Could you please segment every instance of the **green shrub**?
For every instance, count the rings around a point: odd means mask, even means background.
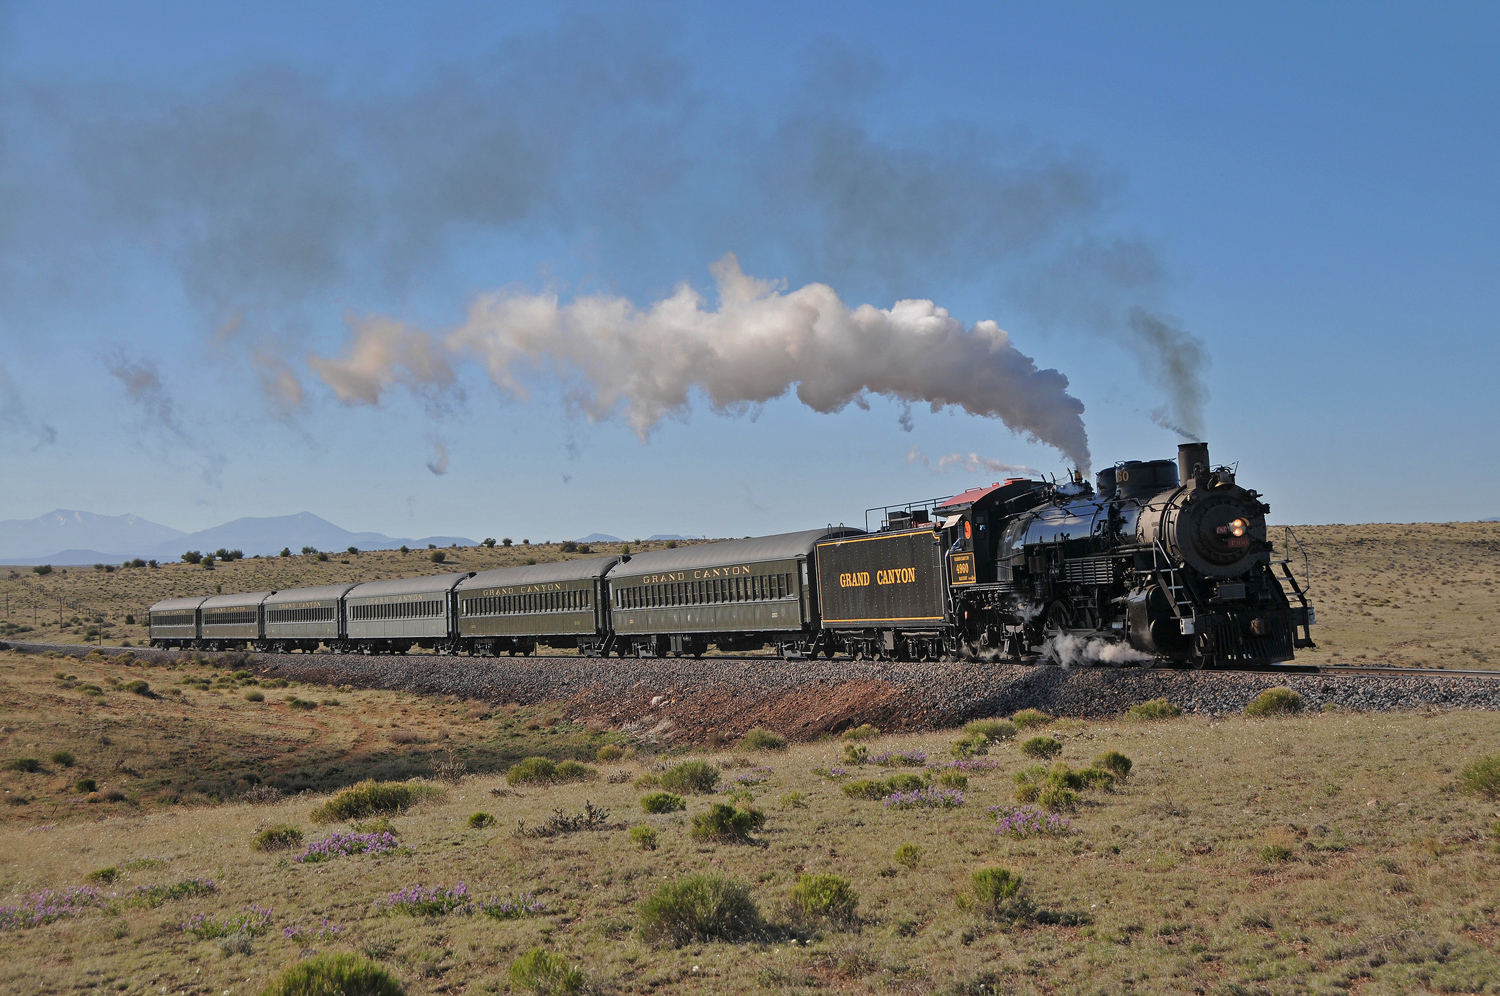
[[[921,855],[920,849],[916,844],[906,843],[896,847],[894,854],[894,861],[898,864],[909,869],[914,869],[920,861]]]
[[[1011,721],[1021,730],[1044,726],[1052,722],[1053,717],[1046,713],[1036,709],[1028,708],[1017,712],[1011,717]]]
[[[1044,760],[1056,757],[1062,750],[1062,744],[1053,738],[1046,736],[1037,736],[1029,739],[1022,744],[1021,749],[1026,756]]]
[[[1093,766],[1113,773],[1118,779],[1123,780],[1128,777],[1133,766],[1131,759],[1117,751],[1111,751],[1098,755],[1093,762]]]
[[[441,794],[439,790],[427,785],[408,783],[381,783],[365,781],[341,792],[315,809],[311,815],[312,821],[321,823],[362,819],[380,815],[401,813],[424,800]]]
[[[843,754],[843,761],[848,764],[861,765],[868,763],[869,757],[869,752],[866,746],[853,742],[845,743]]]
[[[496,825],[497,821],[494,816],[486,812],[479,811],[472,814],[467,821],[467,825],[473,829],[485,829]]]
[[[399,833],[388,815],[383,815],[373,819],[351,822],[351,828],[353,832],[365,834],[390,833],[394,836]]]
[[[972,874],[972,886],[977,906],[986,914],[997,918],[1008,919],[1026,915],[1030,910],[1022,892],[1022,879],[1019,873],[1001,867],[993,867],[976,871]]]
[[[314,710],[318,707],[317,703],[309,700],[304,700],[295,696],[285,699],[285,703],[290,709],[298,711],[310,711]]]
[[[661,784],[661,778],[657,773],[651,772],[646,772],[634,780],[633,785],[636,789],[658,788]]]
[[[1131,706],[1126,712],[1125,719],[1133,721],[1153,721],[1179,717],[1182,713],[1182,709],[1163,698],[1159,698]]]
[[[1283,714],[1294,714],[1302,709],[1302,699],[1299,693],[1288,687],[1275,687],[1263,691],[1245,708],[1245,716],[1259,717]]]
[[[622,759],[625,755],[624,749],[615,744],[606,744],[598,749],[596,757],[599,762],[606,763],[616,761]]]
[[[1056,762],[1052,766],[1041,780],[1042,787],[1054,786],[1074,790],[1080,790],[1086,787],[1086,781],[1083,773],[1073,769],[1067,764],[1063,762]]]
[[[991,741],[999,741],[1013,738],[1017,734],[1018,727],[1016,723],[1003,719],[994,718],[971,721],[964,726],[965,734],[982,736]]]
[[[879,800],[890,794],[886,789],[886,782],[882,779],[861,779],[845,783],[841,787],[841,791],[850,798],[872,800]]]
[[[261,992],[261,996],[404,996],[404,990],[394,977],[377,963],[351,953],[318,955],[299,961],[286,970]]]
[[[785,737],[774,732],[757,727],[748,730],[740,740],[739,747],[747,750],[766,751],[778,751],[786,749],[787,741]]]
[[[66,750],[60,750],[50,754],[50,759],[53,763],[65,768],[73,766],[76,762],[75,755]]]
[[[640,803],[642,810],[649,814],[656,814],[672,812],[686,809],[686,802],[682,797],[672,793],[664,792],[655,792],[641,798]]]
[[[86,794],[96,791],[98,786],[96,780],[91,777],[85,777],[77,780],[74,784],[74,790],[80,794]]]
[[[783,809],[803,809],[808,808],[805,793],[794,791],[782,795],[778,801]]]
[[[1289,861],[1293,855],[1293,850],[1288,844],[1281,842],[1272,842],[1260,847],[1259,854],[1262,860],[1269,863]]]
[[[513,786],[530,783],[550,783],[557,777],[557,765],[548,758],[535,756],[525,758],[513,765],[506,773],[507,783]]]
[[[98,869],[90,873],[86,876],[86,880],[91,883],[98,885],[107,885],[113,883],[119,874],[118,868],[114,866]]]
[[[735,940],[759,930],[761,920],[747,885],[713,875],[697,874],[663,885],[640,906],[641,932],[647,941],[675,946],[694,941]]]
[[[151,691],[148,683],[141,679],[134,679],[120,686],[122,690],[128,692],[142,696],[149,696]]]
[[[206,879],[189,879],[175,883],[171,886],[153,885],[140,887],[127,894],[122,900],[126,907],[156,909],[168,901],[197,897],[217,891],[213,881]]]
[[[564,760],[556,765],[554,779],[559,782],[595,780],[598,774],[596,769],[573,760]]]
[[[925,781],[921,776],[908,772],[902,772],[891,775],[884,783],[887,795],[896,792],[906,792],[919,790],[925,786]]]
[[[681,793],[711,793],[720,779],[720,771],[713,765],[701,760],[691,760],[682,762],[660,775],[662,787],[672,792]]]
[[[981,734],[970,734],[956,741],[952,746],[951,751],[954,756],[960,759],[968,759],[988,753],[990,742],[989,738]]]
[[[838,924],[848,924],[854,920],[859,898],[850,880],[842,876],[831,874],[805,874],[800,877],[791,891],[791,910],[798,919],[825,919]]]
[[[881,731],[873,725],[866,723],[854,728],[847,730],[842,734],[842,738],[847,741],[855,741],[875,739],[881,735]]]
[[[252,848],[259,851],[268,852],[291,849],[301,845],[303,838],[301,830],[293,826],[285,824],[277,824],[266,829],[255,835],[252,841]]]
[[[1115,775],[1110,771],[1096,767],[1090,767],[1078,773],[1085,787],[1105,791],[1112,791],[1116,781]]]
[[[628,838],[644,850],[655,850],[658,846],[658,835],[654,828],[642,824],[631,828]]]
[[[578,967],[570,966],[564,958],[543,948],[535,948],[523,954],[513,962],[510,969],[511,986],[512,992],[529,992],[541,996],[564,996],[582,991],[585,983],[584,973]]]
[[[848,782],[841,787],[841,791],[851,798],[878,801],[893,793],[921,789],[925,783],[921,776],[912,773],[902,772],[893,775],[886,779],[864,779]]]
[[[1036,802],[1041,790],[1039,784],[1030,782],[1017,783],[1014,793],[1014,800],[1020,804],[1032,804]]]
[[[760,811],[749,807],[741,808],[715,802],[707,810],[696,815],[692,822],[692,836],[696,839],[729,842],[743,842],[749,840],[751,834],[764,826],[767,817]]]
[[[258,703],[264,701],[265,697],[261,691],[252,689],[244,693],[243,697],[246,701]]]
[[[944,788],[960,790],[965,790],[968,786],[968,776],[963,772],[949,769],[939,772],[936,779],[936,783]]]
[[[1077,791],[1058,784],[1045,784],[1041,787],[1035,801],[1043,808],[1051,812],[1070,812],[1075,810],[1081,801],[1081,797]]]
[[[1486,756],[1465,767],[1460,774],[1460,783],[1463,791],[1492,799],[1500,799],[1500,754]]]
[[[25,756],[14,758],[6,764],[7,770],[28,773],[35,773],[41,771],[41,764],[39,760],[33,757]]]

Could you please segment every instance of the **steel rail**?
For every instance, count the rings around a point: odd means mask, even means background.
[[[1190,664],[1162,661],[1139,668],[1092,665],[1089,669],[1150,672],[1157,671],[1219,673],[1248,673],[1302,675],[1327,675],[1450,678],[1474,678],[1500,679],[1500,670],[1416,668],[1382,665],[1244,664],[1197,668]],[[180,653],[193,654],[218,652],[151,648],[37,643],[28,641],[0,641],[0,647],[35,653],[53,650],[70,654],[96,651],[108,656],[129,652]],[[783,660],[778,657],[729,656],[712,659],[750,663]],[[567,655],[537,656],[537,660],[555,659],[561,661],[604,660]],[[437,654],[406,655],[380,654],[380,658],[417,657],[427,661]],[[1037,660],[1020,662],[1041,666],[1059,666]],[[460,659],[468,659],[466,655],[452,655]],[[687,659],[666,657],[662,660]],[[270,653],[257,656],[277,656]]]

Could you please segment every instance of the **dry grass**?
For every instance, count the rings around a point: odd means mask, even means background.
[[[106,893],[211,876],[218,891],[152,908],[99,912],[0,935],[9,991],[256,992],[306,948],[370,955],[391,970],[412,993],[504,991],[514,959],[539,946],[556,953],[603,993],[799,991],[1090,993],[1150,992],[1379,993],[1492,991],[1500,977],[1500,854],[1493,849],[1494,802],[1456,790],[1459,770],[1500,742],[1500,714],[1456,713],[1414,715],[1316,714],[1265,720],[1182,717],[1154,723],[1080,722],[1052,728],[1071,766],[1113,749],[1135,760],[1132,776],[1109,792],[1088,792],[1068,835],[1017,840],[995,836],[985,807],[1010,800],[1014,773],[1030,764],[1013,742],[991,746],[996,771],[971,773],[964,807],[897,811],[842,795],[838,783],[813,772],[840,764],[840,743],[796,745],[768,760],[775,770],[749,790],[769,818],[752,845],[693,841],[690,821],[717,799],[692,797],[686,812],[644,816],[630,782],[605,781],[506,790],[498,765],[447,787],[444,795],[392,820],[403,850],[305,864],[250,848],[257,830],[286,822],[314,840],[331,831],[309,821],[322,795],[256,805],[93,804],[60,798],[22,808],[0,832],[0,905],[37,889],[76,886],[101,867],[118,869]],[[450,730],[450,743],[471,753],[500,739],[534,755],[574,734],[531,732],[509,714],[465,722],[454,703],[387,692],[340,693],[343,709],[291,715],[193,691],[194,706],[108,694],[101,708],[49,687],[57,661],[1,657],[6,729],[0,755],[73,750],[79,771],[100,771],[114,749],[158,778],[211,769],[255,742],[257,728],[284,765],[382,718]],[[771,927],[750,940],[655,948],[637,934],[639,903],[668,881],[701,872],[746,883]],[[542,916],[390,916],[379,905],[394,890],[415,885],[452,887],[461,880],[477,898],[534,892],[549,908]],[[806,873],[844,876],[860,900],[847,925],[798,925],[787,909],[793,886]],[[974,871],[1006,867],[1022,875],[1030,922],[988,919],[971,893]],[[621,828],[521,839],[512,830],[590,804],[610,810],[607,825],[655,829],[656,849],[643,849]],[[252,903],[275,909],[266,933],[229,944],[184,933],[178,925],[197,913],[224,921]],[[878,748],[944,754],[951,732],[881,739]],[[39,792],[60,774],[3,773],[4,786]],[[100,750],[87,739],[103,711],[114,719]],[[916,844],[920,858],[901,868],[891,857],[898,844]],[[306,939],[326,918],[344,929],[333,937]],[[496,815],[496,827],[470,827],[477,808]],[[806,808],[768,805],[795,791]],[[643,772],[646,756],[617,769]],[[321,741],[306,724],[329,722]],[[201,713],[220,723],[192,727]]]
[[[366,779],[393,780],[434,775],[453,745],[471,772],[501,772],[527,754],[543,753],[555,759],[591,759],[611,737],[553,717],[553,707],[535,708],[419,697],[397,692],[340,689],[335,704],[296,709],[289,702],[331,702],[330,689],[296,684],[281,688],[234,676],[231,665],[121,666],[95,654],[87,658],[27,656],[0,652],[0,763],[25,755],[42,759],[40,773],[4,772],[0,777],[0,822],[84,819],[237,798],[248,792],[332,791]],[[145,678],[155,698],[129,693],[124,686]],[[45,759],[63,749],[76,756],[69,768]],[[82,796],[74,788],[85,777],[97,781],[97,791]],[[264,691],[263,703],[244,699],[246,688]]]
[[[1500,669],[1500,543],[1500,523],[1450,523],[1298,527],[1297,532],[1313,561],[1312,600],[1317,610],[1316,650],[1297,653],[1299,661],[1314,663],[1381,663],[1404,666]]]
[[[0,613],[9,605],[9,614],[0,618],[0,639],[70,643],[95,642],[83,639],[101,612],[105,617],[104,645],[118,645],[127,641],[137,645],[147,642],[146,609],[160,599],[352,582],[475,571],[524,565],[529,557],[540,563],[595,557],[619,552],[619,544],[596,544],[591,554],[563,554],[560,544],[534,544],[530,546],[447,548],[445,564],[431,563],[429,551],[369,551],[351,555],[329,551],[329,560],[321,562],[311,555],[252,559],[216,564],[213,570],[178,562],[154,568],[119,568],[109,573],[89,567],[56,568],[51,575],[38,576],[28,567],[0,567]],[[666,541],[638,543],[628,543],[633,553],[665,548]],[[125,624],[126,615],[134,615],[135,624]]]

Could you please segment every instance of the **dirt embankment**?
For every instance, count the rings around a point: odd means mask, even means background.
[[[804,742],[867,722],[891,732],[951,728],[974,718],[1009,714],[1026,707],[1082,718],[1116,715],[1139,702],[1163,697],[1190,712],[1218,715],[1238,713],[1263,689],[1284,684],[1299,690],[1308,709],[1332,707],[1362,711],[1464,708],[1500,709],[1500,681],[1449,672],[1429,676],[1277,675],[1119,668],[1070,668],[971,662],[887,663],[843,660],[789,661],[774,659],[647,659],[410,657],[312,654],[233,655],[236,663],[268,676],[329,685],[393,689],[492,702],[562,703],[570,718],[667,742],[731,739],[758,725]]]

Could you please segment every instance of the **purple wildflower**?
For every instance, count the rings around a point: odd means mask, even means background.
[[[320,927],[305,930],[298,925],[291,925],[283,928],[283,935],[289,940],[300,942],[305,942],[317,940],[330,940],[336,938],[344,929],[344,925],[334,923],[324,916]]]
[[[374,854],[386,853],[395,850],[398,845],[397,837],[387,831],[371,833],[345,833],[337,832],[308,846],[304,853],[296,857],[296,862],[317,863],[342,855],[365,853]]]
[[[999,763],[988,758],[976,758],[974,759],[936,762],[927,766],[928,770],[937,771],[946,769],[959,771],[967,773],[975,773],[993,771],[999,767]]]
[[[61,919],[79,915],[88,909],[102,905],[102,900],[97,889],[89,886],[80,886],[58,891],[44,889],[25,897],[21,903],[15,906],[0,906],[0,930],[34,927]]]
[[[272,917],[273,908],[264,908],[252,903],[245,907],[242,912],[221,919],[202,914],[197,914],[181,925],[181,929],[202,939],[229,936],[236,934],[258,935],[266,930]]]
[[[1057,813],[1047,813],[1034,806],[1018,806],[1001,805],[989,808],[989,812],[995,816],[997,821],[997,834],[1021,838],[1036,835],[1062,835],[1069,831],[1071,821]]]
[[[467,915],[473,911],[473,906],[465,884],[460,882],[452,889],[445,890],[440,886],[427,887],[411,886],[390,894],[388,905],[391,911],[411,915],[441,915],[452,913]]]
[[[954,808],[964,804],[963,791],[931,787],[912,791],[893,793],[884,798],[884,805],[889,809],[946,808]]]
[[[919,767],[926,763],[928,755],[922,751],[898,751],[882,753],[871,758],[870,763],[886,767]]]
[[[519,918],[545,913],[547,909],[546,904],[530,893],[524,893],[511,900],[497,899],[492,896],[480,905],[480,911],[493,919],[501,920]]]

